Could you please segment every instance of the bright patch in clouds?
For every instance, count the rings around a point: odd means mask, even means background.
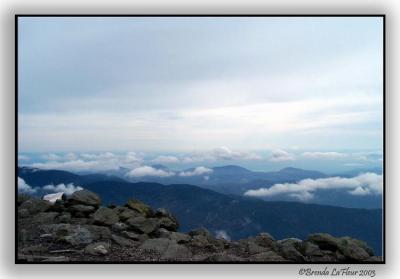
[[[37,192],[37,190],[33,188],[25,182],[23,178],[18,177],[18,192],[21,193],[33,194],[33,193]]]
[[[68,184],[64,184],[52,185],[47,185],[43,187],[44,190],[56,193],[59,192],[63,192],[67,195],[72,195],[75,191],[82,190],[84,189],[80,186],[76,186],[72,183]]]
[[[272,151],[272,154],[269,160],[272,162],[278,162],[291,161],[295,160],[295,159],[294,155],[287,152],[281,149],[277,149],[277,150]]]
[[[303,158],[304,157],[314,159],[339,159],[347,157],[348,155],[343,153],[335,152],[306,152],[302,153]]]
[[[179,158],[175,157],[177,156],[165,155],[161,155],[152,160],[153,162],[158,163],[177,163],[179,162]]]
[[[352,178],[335,177],[316,179],[306,179],[302,180],[297,183],[288,183],[276,184],[268,188],[262,188],[255,190],[250,190],[245,193],[246,196],[263,197],[267,197],[281,195],[287,195],[302,201],[307,201],[313,199],[315,191],[319,190],[336,189],[342,189],[347,190],[349,194],[356,195],[378,194],[382,194],[383,184],[382,175],[378,175],[374,173],[364,173]]]
[[[166,171],[161,169],[157,169],[150,166],[142,166],[132,170],[127,173],[126,174],[127,177],[144,177],[148,176],[159,177],[167,177],[175,175],[175,173],[174,172]]]
[[[194,176],[198,176],[206,174],[209,174],[213,172],[213,170],[212,169],[201,166],[200,167],[196,167],[194,170],[190,171],[184,171],[179,173],[179,176],[185,177]],[[208,178],[204,178],[207,180],[209,179],[209,176],[206,177]]]

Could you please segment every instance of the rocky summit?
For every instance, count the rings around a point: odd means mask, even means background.
[[[292,262],[301,263],[311,262],[318,263],[340,263],[381,262],[383,258],[374,256],[374,251],[363,241],[345,236],[337,238],[325,233],[314,233],[304,240],[293,238],[277,240],[268,233],[262,233],[254,237],[233,241],[215,238],[206,228],[195,229],[187,233],[179,232],[179,222],[167,209],[154,209],[136,199],[129,199],[124,206],[110,205],[106,207],[101,206],[102,201],[98,195],[85,189],[76,192],[65,200],[60,199],[53,203],[44,200],[26,196],[18,196],[18,247],[17,262],[102,262],[106,263],[119,262],[251,262],[273,263],[280,262],[288,263]]]

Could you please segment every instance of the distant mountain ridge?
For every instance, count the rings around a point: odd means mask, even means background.
[[[314,232],[326,232],[336,236],[343,236],[347,235],[364,240],[372,246],[380,256],[382,237],[381,233],[382,225],[382,209],[373,210],[345,208],[292,202],[267,202],[257,199],[231,195],[226,195],[192,185],[182,184],[165,185],[147,182],[133,183],[110,179],[110,177],[100,176],[98,181],[90,181],[94,176],[88,176],[71,175],[63,171],[51,171],[39,170],[29,171],[20,167],[18,175],[30,185],[41,186],[51,183],[71,183],[75,181],[85,188],[100,194],[105,204],[121,204],[129,197],[135,197],[154,207],[165,207],[177,216],[182,223],[182,230],[187,231],[196,227],[204,226],[213,232],[224,231],[234,239],[244,238],[264,231],[268,231],[278,238],[294,237],[303,238]],[[63,175],[56,180],[55,175]],[[38,185],[41,178],[43,185]]]

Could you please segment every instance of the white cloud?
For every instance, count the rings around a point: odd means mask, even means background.
[[[252,152],[240,151],[233,150],[225,146],[221,146],[210,151],[200,152],[193,153],[182,158],[183,163],[190,163],[208,161],[218,161],[222,160],[226,161],[239,160],[260,160],[263,158],[257,154]]]
[[[268,188],[262,188],[255,190],[249,190],[243,195],[249,196],[262,197],[266,197],[280,195],[288,195],[297,199],[305,201],[312,199],[315,191],[326,189],[343,189],[348,190],[348,193],[353,195],[382,194],[383,184],[382,176],[374,173],[364,173],[352,178],[335,177],[316,179],[308,179],[302,180],[297,183],[288,183],[276,184]]]
[[[24,193],[31,194],[35,193],[37,190],[28,185],[22,178],[18,177],[18,192]]]
[[[360,167],[365,165],[361,163],[360,163],[345,163],[344,166],[353,167]]]
[[[20,155],[19,153],[18,157],[18,161],[29,161],[30,159],[30,157],[25,155]]]
[[[343,153],[335,152],[306,152],[302,153],[303,158],[304,157],[314,159],[341,159],[347,157],[348,155]]]
[[[45,160],[50,161],[57,161],[62,160],[62,157],[54,153],[47,153],[49,154],[44,154],[40,156]]]
[[[214,171],[212,169],[201,166],[197,167],[194,170],[190,171],[183,171],[179,173],[179,176],[186,177],[193,176],[197,176],[201,175],[208,174],[212,173]],[[209,177],[207,176],[208,178],[205,180],[208,180]]]
[[[50,161],[45,163],[34,163],[30,165],[35,168],[44,169],[57,169],[61,170],[80,171],[97,171],[116,170],[120,167],[117,160],[107,161],[86,161],[80,159],[76,160],[63,162]]]
[[[272,151],[272,154],[269,160],[273,162],[294,161],[292,160],[296,160],[295,159],[294,155],[285,151],[281,149],[279,149]]]
[[[43,189],[48,191],[55,192],[63,192],[67,195],[70,195],[79,190],[83,190],[84,189],[80,186],[74,186],[73,182],[69,184],[65,184],[51,185],[47,185],[43,187]]]
[[[156,163],[162,163],[160,164],[167,163],[178,163],[180,159],[175,156],[167,155],[161,155],[152,160],[152,161]]]
[[[150,176],[163,177],[167,177],[175,175],[175,173],[173,172],[163,170],[159,169],[156,169],[150,166],[142,166],[128,172],[126,175],[126,176],[131,177],[141,177]]]

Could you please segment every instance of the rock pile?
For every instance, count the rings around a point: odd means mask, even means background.
[[[101,207],[101,198],[94,193],[86,190],[74,192],[67,200],[58,200],[54,203],[39,199],[23,197],[18,199],[18,262],[25,262],[128,262],[239,262],[380,262],[380,257],[374,256],[373,250],[362,241],[348,237],[336,238],[330,235],[321,233],[311,235],[304,241],[294,238],[276,240],[266,232],[253,237],[232,242],[222,239],[216,239],[204,227],[187,233],[178,232],[179,224],[176,218],[164,208],[155,210],[138,200],[131,199],[123,206],[115,206]]]

